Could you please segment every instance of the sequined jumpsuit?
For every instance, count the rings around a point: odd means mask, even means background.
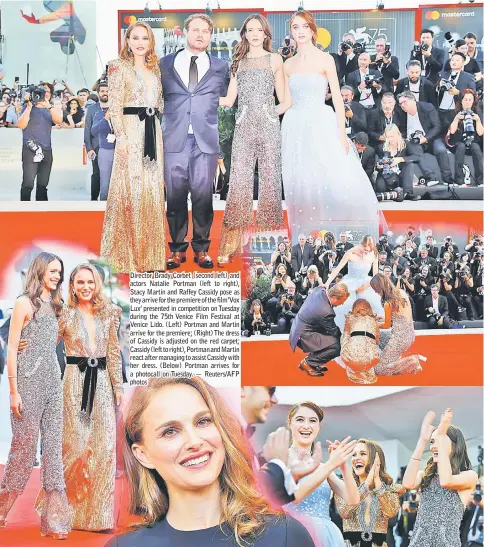
[[[441,488],[438,476],[436,475],[427,487],[421,490],[421,499],[411,541],[409,547],[460,547],[460,526],[464,512],[464,507],[458,492],[459,491]]]
[[[16,499],[24,490],[31,473],[35,458],[38,438],[40,430],[42,446],[41,479],[41,488],[36,503],[36,507],[41,517],[41,533],[66,533],[70,530],[71,512],[66,495],[62,459],[63,403],[61,380],[61,372],[56,354],[58,323],[53,306],[50,302],[39,300],[40,308],[35,312],[31,321],[22,329],[21,338],[28,341],[27,349],[18,355],[17,366],[17,384],[23,407],[21,421],[11,413],[12,440],[11,447],[0,488],[0,516],[6,516]]]
[[[219,256],[233,256],[241,253],[243,237],[251,230],[262,231],[283,228],[281,165],[281,142],[279,117],[275,110],[274,101],[274,89],[275,81],[271,63],[271,53],[258,58],[243,58],[240,62],[237,72],[238,105],[232,149],[232,159],[230,175],[230,185],[226,203],[219,252]],[[258,202],[255,225],[253,219],[253,197],[254,175],[256,162],[258,166],[259,180]]]

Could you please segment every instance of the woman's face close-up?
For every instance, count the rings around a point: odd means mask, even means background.
[[[472,109],[474,102],[474,97],[472,94],[468,93],[466,94],[465,94],[462,100],[462,108],[465,109]]]
[[[254,305],[253,309],[255,313],[260,313],[261,309],[260,304],[254,304]]]
[[[213,421],[209,408],[197,390],[190,385],[178,384],[163,387],[153,396],[142,417],[143,427],[141,444],[132,446],[136,457],[147,467],[156,470],[166,483],[168,489],[192,491],[209,487],[217,483],[224,463],[226,453],[220,433]],[[140,450],[143,454],[139,455]]]
[[[366,469],[369,463],[369,451],[367,445],[364,443],[357,443],[354,451],[352,455],[352,464],[353,472],[359,477],[366,474]]]
[[[79,301],[86,302],[91,302],[94,298],[96,286],[95,285],[95,280],[93,274],[90,270],[86,269],[81,269],[75,276],[73,280],[73,288],[76,295]]]
[[[148,32],[143,26],[137,26],[133,28],[127,41],[130,48],[133,54],[139,56],[145,56],[149,49],[149,39]]]
[[[446,434],[442,443],[441,442],[439,447],[438,447],[435,440],[435,432],[431,435],[430,444],[430,451],[432,455],[433,462],[438,462],[439,456],[439,449],[445,453],[450,456],[452,452],[452,442],[450,438]]]
[[[260,22],[256,19],[252,19],[247,23],[246,30],[246,37],[248,41],[251,46],[255,47],[263,45],[264,41],[265,35],[263,28]]]
[[[296,16],[293,21],[291,28],[291,33],[293,38],[298,45],[306,44],[312,42],[312,32],[310,27],[306,20],[300,16]]]
[[[61,278],[62,268],[61,264],[58,260],[54,260],[49,263],[43,277],[44,286],[47,290],[52,291],[56,290],[57,287]]]
[[[310,448],[318,434],[321,426],[318,417],[315,412],[315,411],[305,406],[301,406],[296,412],[290,423],[291,434],[295,445],[302,448]]]

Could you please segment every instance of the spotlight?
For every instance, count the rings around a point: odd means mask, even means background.
[[[377,9],[381,11],[384,10],[384,1],[382,0],[377,0]]]
[[[210,1],[208,1],[206,7],[205,11],[207,15],[210,15],[212,13],[212,9],[210,5]]]
[[[470,3],[474,3],[475,0],[469,0]]]
[[[304,4],[303,0],[301,0],[298,7],[297,11],[303,11],[304,9]]]

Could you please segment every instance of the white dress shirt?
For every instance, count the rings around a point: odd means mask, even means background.
[[[193,56],[197,56],[196,64],[198,72],[198,83],[203,78],[210,68],[210,60],[206,51],[202,52],[193,52],[186,48],[178,53],[175,57],[174,64],[175,69],[187,89],[189,85],[189,75],[191,60]],[[190,123],[188,131],[189,134],[193,134],[193,129]]]
[[[362,91],[360,87],[360,104],[365,107],[370,107],[375,105],[375,102],[372,93],[372,87],[368,88],[364,88]],[[369,76],[369,72],[367,73],[360,71],[360,75],[361,81],[362,83],[365,79],[365,77],[368,73]]]
[[[432,308],[438,313],[440,313],[438,303],[438,295],[436,301],[432,296]]]
[[[419,118],[418,111],[413,115],[409,114],[411,113],[407,113],[407,135],[409,136],[417,130],[423,131],[422,132],[425,137],[425,132],[422,126]]]
[[[455,108],[455,100],[453,95],[452,95],[447,91],[445,91],[442,98],[439,108],[443,110],[450,110]],[[460,74],[460,72],[457,72],[455,77],[451,78],[455,85],[457,84]]]
[[[419,95],[421,82],[420,79],[415,83],[412,83],[409,79],[409,89],[414,95],[417,102],[419,101]]]

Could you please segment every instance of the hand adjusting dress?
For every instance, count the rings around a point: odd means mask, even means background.
[[[117,153],[115,154],[102,235],[101,252],[117,270],[124,273],[165,270],[165,215],[162,130],[158,118],[155,114],[154,128],[138,115],[129,115],[124,112],[126,108],[139,108],[143,117],[148,108],[162,110],[163,102],[160,76],[158,71],[152,71],[152,85],[151,90],[146,84],[139,70],[126,61],[119,59],[109,63],[108,79],[111,121],[116,138],[116,145],[126,142],[128,149],[128,158],[124,159]],[[157,144],[153,151],[154,159],[145,156],[145,145],[155,135]]]

